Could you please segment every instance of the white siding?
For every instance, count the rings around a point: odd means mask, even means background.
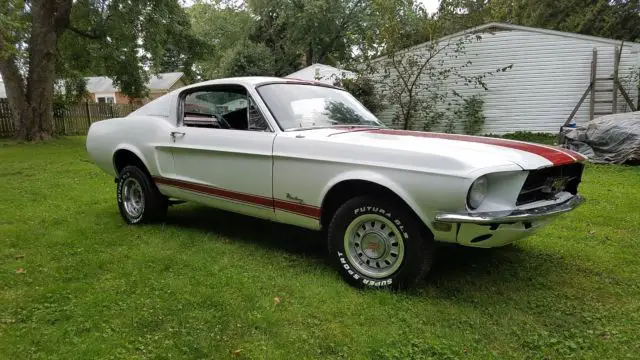
[[[486,79],[489,91],[466,87],[452,80],[447,85],[465,95],[477,92],[484,93],[486,119],[483,133],[503,134],[516,131],[557,132],[568,116],[589,84],[592,53],[594,46],[598,51],[598,62],[597,73],[598,77],[609,77],[613,71],[614,44],[609,41],[602,41],[529,31],[517,30],[501,30],[496,32],[483,34],[480,41],[467,45],[466,57],[447,61],[460,64],[470,60],[473,64],[466,70],[470,74],[476,74],[513,64],[513,68],[503,73],[497,73]],[[631,68],[638,66],[638,44],[625,43],[619,68],[620,78],[623,83]],[[588,121],[589,98],[588,96],[575,117],[578,123]],[[378,115],[384,121],[390,123],[395,112],[394,108],[390,107]],[[596,104],[596,112],[611,111],[611,104]],[[634,100],[637,98],[635,86],[624,87]],[[612,82],[599,82],[596,88],[612,88]],[[619,111],[626,111],[623,98],[618,94]],[[596,93],[598,98],[609,99],[613,96],[609,93]],[[413,128],[421,130],[422,124],[414,124]]]

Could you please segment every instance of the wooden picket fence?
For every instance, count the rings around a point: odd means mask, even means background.
[[[86,135],[86,134],[91,123],[101,120],[118,117],[123,117],[137,109],[141,105],[131,104],[82,103],[80,103],[67,108],[56,108],[54,111],[54,119],[56,127],[56,132],[60,135]],[[16,130],[12,118],[10,109],[6,99],[0,99],[0,137],[10,137],[14,135]]]

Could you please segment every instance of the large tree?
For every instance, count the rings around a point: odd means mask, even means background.
[[[640,38],[640,3],[636,0],[477,0],[441,0],[438,15],[439,20],[445,24],[448,34],[488,22],[496,21],[528,26],[564,31],[631,41],[635,41]]]
[[[187,51],[183,45],[190,42],[189,22],[183,9],[176,0],[0,0],[2,26],[0,28],[0,69],[17,130],[17,137],[27,140],[46,139],[54,133],[53,111],[54,85],[58,79],[80,78],[85,75],[106,75],[111,77],[122,92],[133,97],[143,95],[146,91],[145,85],[149,71],[154,72],[166,66],[168,61],[165,53],[168,49],[178,53]],[[173,56],[178,59],[185,60],[179,56]]]
[[[222,61],[227,59],[228,52],[233,48],[247,41],[251,32],[254,20],[243,4],[236,1],[224,0],[209,2],[197,1],[187,9],[193,33],[206,47],[206,56],[202,56],[196,63],[200,76],[204,79],[212,79],[226,76],[220,67]]]
[[[198,65],[204,77],[209,78],[229,75],[228,68],[233,75],[243,67],[232,65],[234,61],[252,63],[251,59],[263,56],[266,48],[271,54],[260,68],[252,67],[250,73],[258,72],[282,76],[314,63],[337,64],[350,63],[354,56],[353,52],[368,38],[372,38],[373,23],[370,18],[372,0],[249,0],[245,1],[223,0],[197,1],[188,9],[195,35],[212,49],[208,56],[200,61]]]
[[[248,10],[255,16],[256,20],[251,37],[253,41],[265,44],[276,56],[276,75],[283,75],[314,63],[337,64],[348,62],[352,56],[352,51],[358,40],[357,35],[366,31],[361,28],[367,23],[366,19],[369,14],[372,0],[248,0]]]
[[[0,35],[0,73],[5,84],[6,93],[18,132],[18,136],[27,140],[47,137],[53,130],[53,117],[52,108],[56,58],[56,46],[61,35],[68,27],[73,0],[62,0],[50,1],[40,0],[31,2],[21,1],[3,1],[2,7],[7,9],[3,14],[3,23]]]

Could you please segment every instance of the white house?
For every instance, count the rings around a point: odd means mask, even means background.
[[[439,41],[454,41],[469,32],[481,34],[481,40],[466,45],[466,55],[457,59],[446,59],[461,64],[471,60],[471,64],[465,71],[469,74],[491,71],[513,64],[513,68],[505,72],[497,73],[487,78],[488,91],[471,88],[453,80],[447,81],[448,90],[454,89],[467,96],[476,92],[484,94],[484,113],[486,117],[483,133],[501,134],[518,131],[557,132],[571,113],[590,83],[593,48],[597,49],[597,78],[610,77],[613,73],[615,48],[622,45],[621,41],[571,33],[498,23],[490,23],[444,38]],[[631,84],[628,78],[631,71],[638,68],[640,44],[624,42],[619,68],[619,78],[632,99],[637,99],[636,84]],[[613,84],[611,80],[596,81],[595,114],[612,112]],[[574,117],[577,123],[589,121],[589,95]],[[378,115],[384,121],[390,123],[397,110],[396,106],[390,105]],[[629,111],[622,96],[617,93],[618,112]],[[406,50],[412,52],[425,50],[424,44]],[[412,128],[421,130],[424,124],[416,123]],[[380,72],[374,76],[380,78]]]
[[[323,83],[333,85],[336,80],[345,78],[350,79],[355,78],[356,74],[350,71],[345,70],[322,64],[314,64],[305,68],[304,68],[286,76],[288,78],[322,82]]]
[[[103,76],[98,77],[89,77],[85,78],[87,82],[86,87],[91,99],[96,102],[101,103],[131,103],[132,101],[117,88],[114,85],[111,78]],[[182,72],[173,72],[171,73],[161,73],[150,77],[149,81],[146,85],[149,90],[149,97],[146,99],[134,99],[133,102],[139,101],[146,102],[156,98],[185,85]]]
[[[86,77],[86,88],[91,100],[100,103],[130,103],[131,99],[122,94],[113,84],[112,79],[102,76],[100,77]],[[149,97],[146,99],[141,99],[142,102],[151,100],[163,95],[170,91],[174,90],[185,85],[182,72],[175,72],[171,73],[161,73],[150,77],[149,81],[146,85],[149,90]],[[6,92],[3,81],[0,78],[0,99],[6,98]]]

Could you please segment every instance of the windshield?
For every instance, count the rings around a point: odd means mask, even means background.
[[[257,90],[269,108],[282,130],[298,130],[322,127],[345,126],[383,127],[382,123],[352,96],[348,92],[332,88],[305,84],[280,83],[260,86]]]

